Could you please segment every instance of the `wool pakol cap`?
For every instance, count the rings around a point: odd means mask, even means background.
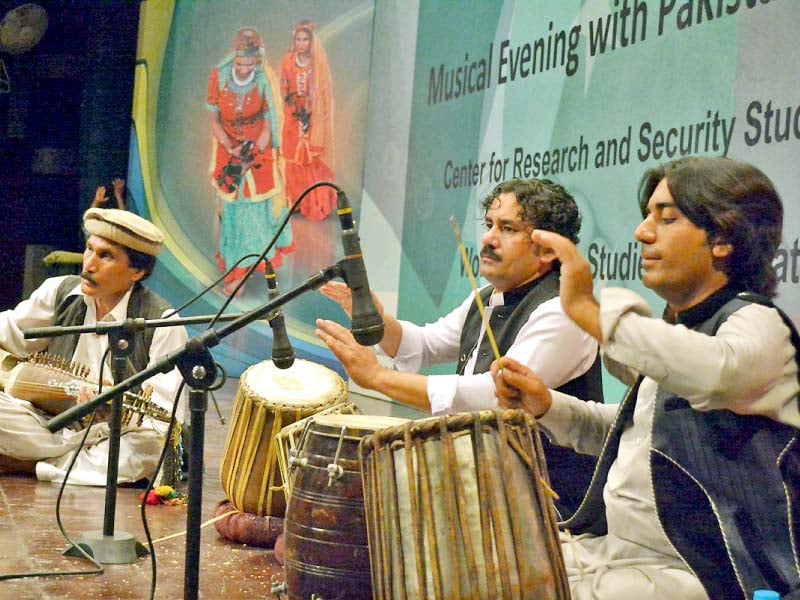
[[[134,250],[150,255],[156,255],[160,253],[164,239],[164,235],[155,225],[143,218],[126,210],[112,209],[91,208],[84,213],[83,221],[85,230],[91,234],[99,236]]]

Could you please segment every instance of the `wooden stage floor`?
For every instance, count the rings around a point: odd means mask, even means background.
[[[94,564],[84,559],[66,557],[61,554],[68,544],[58,528],[55,508],[60,485],[39,482],[29,477],[0,475],[0,579],[9,574],[37,572],[94,570]],[[132,564],[104,565],[104,573],[97,575],[68,575],[0,580],[0,600],[101,599],[150,599],[153,558],[157,568],[155,599],[184,598],[185,566],[185,535],[155,542],[155,557],[147,556]],[[284,581],[283,569],[275,559],[272,550],[241,545],[222,538],[212,524],[201,530],[198,597],[208,600],[270,598],[272,585]],[[68,535],[75,541],[84,533],[103,530],[105,489],[67,485],[61,503],[61,520]],[[225,498],[220,485],[219,468],[228,426],[221,424],[210,401],[206,416],[202,513],[203,523],[212,518],[217,504]],[[141,489],[119,488],[117,493],[115,532],[125,532],[146,545],[138,498]],[[153,540],[186,531],[186,506],[147,506],[147,523]],[[394,404],[350,395],[365,413],[409,417],[422,415]],[[226,422],[231,412],[238,380],[230,380],[215,395]]]

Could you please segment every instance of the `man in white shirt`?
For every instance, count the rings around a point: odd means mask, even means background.
[[[21,358],[37,352],[45,352],[88,369],[87,382],[98,383],[101,371],[104,382],[113,383],[110,361],[101,370],[101,363],[108,347],[108,336],[89,333],[25,340],[24,329],[54,326],[92,325],[104,321],[123,321],[127,318],[160,318],[169,316],[172,311],[165,301],[142,285],[155,266],[164,238],[160,230],[147,220],[124,210],[92,208],[84,214],[84,227],[88,236],[84,252],[81,275],[48,279],[26,300],[13,309],[0,313],[0,347]],[[52,434],[45,426],[51,416],[24,400],[0,393],[0,472],[35,473],[40,480],[61,481],[84,432],[78,424]],[[165,424],[149,417],[140,425],[126,427],[121,435],[118,477],[120,483],[152,478],[164,440]],[[185,329],[180,326],[151,329],[134,333],[133,353],[127,359],[125,377],[142,370],[162,357],[183,347],[188,339]],[[95,419],[85,445],[80,451],[69,478],[71,484],[106,485],[109,424]],[[180,372],[175,369],[148,379],[142,386],[152,388],[151,402],[165,411],[171,411],[180,383]],[[83,386],[76,401],[87,401],[97,392],[91,386]]]
[[[565,316],[558,298],[559,262],[554,253],[531,242],[530,234],[534,227],[556,232],[577,243],[581,219],[575,200],[563,187],[546,179],[513,180],[499,184],[482,202],[486,230],[482,239],[480,273],[491,284],[479,291],[500,355],[511,356],[542,375],[551,387],[602,402],[602,386],[597,342]],[[473,293],[454,310],[434,323],[419,326],[384,313],[380,303],[375,302],[385,321],[384,335],[379,349],[394,360],[395,370],[381,367],[372,349],[357,345],[348,330],[331,321],[319,320],[317,335],[330,347],[355,383],[436,415],[497,408],[497,401],[489,368],[494,355]],[[558,448],[544,449],[554,488],[561,497],[558,507],[564,517],[574,512],[589,482],[594,463],[593,458]],[[350,292],[344,284],[328,283],[320,291],[338,303],[350,314]],[[423,375],[418,372],[436,363],[458,362],[454,375]]]
[[[606,288],[594,300],[591,268],[571,241],[549,232],[534,231],[532,240],[556,252],[562,262],[561,301],[568,315],[600,342],[608,368],[631,387],[621,405],[597,405],[551,390],[533,370],[505,357],[492,366],[501,406],[529,410],[553,442],[600,456],[591,488],[576,514],[562,526],[575,536],[561,541],[573,599],[658,599],[751,598],[755,588],[775,589],[785,598],[800,598],[800,579],[796,525],[800,478],[797,343],[788,320],[768,302],[775,295],[777,282],[773,260],[781,239],[783,206],[770,180],[756,167],[724,158],[689,157],[649,170],[641,181],[639,202],[644,218],[634,234],[641,246],[643,283],[667,301],[665,318],[653,318],[645,301],[630,289]]]

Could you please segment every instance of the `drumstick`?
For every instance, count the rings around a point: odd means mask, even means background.
[[[463,264],[473,290],[476,304],[484,325],[489,342],[496,360],[501,358],[492,329],[491,328],[482,303],[475,278],[472,272],[467,253],[461,237],[459,228],[454,216],[451,215],[450,222],[453,229],[456,240],[459,247]]]

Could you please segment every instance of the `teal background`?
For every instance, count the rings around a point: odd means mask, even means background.
[[[708,111],[736,121],[729,156],[757,164],[776,182],[786,205],[786,238],[789,245],[797,238],[796,163],[799,132],[780,146],[763,144],[751,147],[743,143],[747,105],[755,99],[773,99],[773,105],[800,108],[796,70],[800,55],[789,30],[800,23],[800,4],[775,2],[698,23],[695,8],[693,25],[679,30],[675,21],[681,2],[665,20],[663,35],[658,35],[658,2],[649,2],[644,40],[638,27],[636,43],[590,56],[589,24],[619,11],[616,3],[600,1],[480,2],[443,3],[421,0],[415,63],[406,201],[398,300],[399,316],[414,321],[429,321],[453,308],[470,290],[447,218],[454,214],[461,228],[466,247],[478,252],[481,230],[479,203],[496,182],[483,181],[475,187],[446,190],[442,182],[445,162],[489,161],[491,154],[513,158],[515,148],[522,147],[531,154],[578,143],[581,137],[588,146],[588,168],[549,176],[573,192],[584,216],[580,248],[587,254],[591,244],[619,254],[627,250],[640,216],[636,202],[637,183],[645,169],[668,159],[637,156],[645,148],[638,138],[641,125],[650,121],[654,130],[705,121]],[[577,72],[570,77],[563,66],[497,85],[500,42],[509,39],[511,48],[548,36],[553,33],[581,25]],[[493,84],[488,90],[435,105],[428,105],[428,71],[442,63],[454,67],[463,62],[464,54],[480,55],[491,42],[494,46]],[[594,162],[597,142],[623,138],[631,127],[630,157],[627,163],[597,168]],[[657,314],[664,304],[636,279],[616,277],[600,280],[596,272],[596,288],[611,285],[629,287],[646,296]],[[781,287],[779,302],[793,314],[797,314],[797,281],[789,281]],[[606,376],[607,397],[618,398],[619,387]],[[437,368],[435,372],[452,372],[450,365]]]

